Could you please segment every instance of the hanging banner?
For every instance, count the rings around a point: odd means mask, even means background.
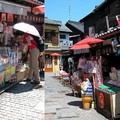
[[[96,71],[94,81],[94,85],[97,86],[102,85],[103,84],[103,80],[102,67],[102,59],[98,59],[95,64],[96,68]]]

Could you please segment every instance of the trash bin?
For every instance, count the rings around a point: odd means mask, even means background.
[[[92,95],[82,95],[83,108],[86,109],[90,109],[90,107],[92,99]]]

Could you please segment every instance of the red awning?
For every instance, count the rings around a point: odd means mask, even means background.
[[[84,49],[91,48],[91,46],[87,44],[82,44],[84,45],[74,45],[69,49],[71,50]]]

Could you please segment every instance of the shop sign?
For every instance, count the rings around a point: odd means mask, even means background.
[[[12,22],[13,22],[13,14],[12,13],[8,13],[7,17],[7,21]]]
[[[98,103],[99,107],[103,109],[105,107],[105,103],[104,94],[103,93],[99,93],[98,99]]]

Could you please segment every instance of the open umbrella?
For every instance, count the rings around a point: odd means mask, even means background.
[[[53,54],[49,54],[52,56],[62,56],[58,53],[51,53]]]
[[[86,44],[90,44],[97,43],[105,41],[100,39],[94,38],[87,36],[86,38],[80,41],[73,45],[79,45]]]
[[[41,5],[36,7],[35,7],[32,9],[36,12],[44,14],[44,11],[45,5]]]
[[[70,50],[74,50],[81,49],[91,48],[91,46],[87,44],[82,44],[84,45],[73,45],[70,49]]]
[[[27,33],[35,36],[40,37],[40,35],[38,31],[34,26],[27,23],[21,22],[20,23],[16,23],[13,27],[14,29]]]

